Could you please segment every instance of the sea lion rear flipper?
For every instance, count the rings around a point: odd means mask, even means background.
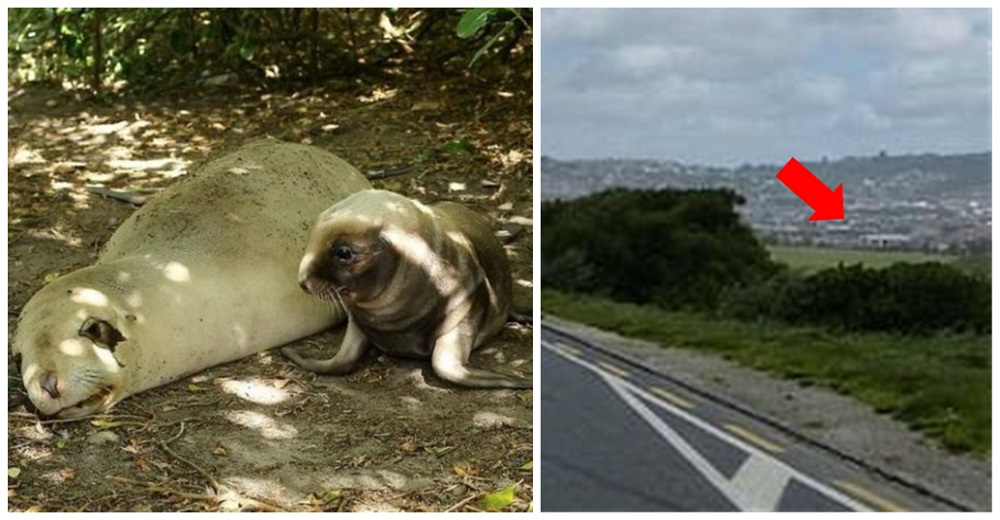
[[[438,338],[434,345],[432,357],[432,364],[435,374],[442,379],[461,386],[479,388],[508,388],[529,389],[533,387],[531,379],[524,378],[471,367],[467,364],[473,341],[463,327],[459,326]]]

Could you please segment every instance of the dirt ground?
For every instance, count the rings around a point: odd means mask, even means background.
[[[8,510],[171,510],[530,510],[532,502],[532,391],[456,389],[433,377],[428,364],[371,356],[360,371],[348,377],[317,376],[299,369],[275,351],[268,351],[129,398],[105,415],[70,423],[36,416],[21,385],[18,367],[8,353]],[[131,98],[102,103],[46,86],[8,90],[8,339],[12,336],[20,309],[47,281],[94,262],[103,244],[136,206],[93,193],[88,186],[137,191],[164,188],[196,162],[253,138],[265,136],[317,145],[340,155],[367,174],[391,175],[373,183],[427,202],[455,199],[490,214],[503,227],[520,234],[507,246],[516,281],[530,290],[532,249],[532,97],[530,55],[520,73],[478,77],[475,72],[364,85],[354,82],[311,89],[264,92],[237,85],[193,88],[153,99]],[[495,341],[473,356],[474,365],[532,375],[531,327],[511,323]],[[334,330],[291,344],[308,346],[306,354],[333,353],[343,330]]]

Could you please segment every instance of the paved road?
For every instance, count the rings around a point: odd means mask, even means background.
[[[926,511],[948,510],[945,505],[878,477],[813,446],[800,443],[738,411],[685,391],[662,377],[643,371],[542,327],[541,464],[541,510],[546,511]]]

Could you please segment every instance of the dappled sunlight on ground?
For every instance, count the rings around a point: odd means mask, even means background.
[[[512,509],[525,510],[532,497],[531,474],[520,469],[531,457],[531,392],[473,391],[450,387],[435,378],[428,364],[369,356],[355,375],[344,377],[317,376],[297,369],[276,351],[242,359],[123,400],[108,415],[71,423],[40,421],[25,398],[15,369],[8,382],[9,463],[22,471],[9,485],[9,509],[167,510],[322,510],[477,509],[483,494],[516,484],[519,490]],[[22,306],[42,286],[95,261],[102,246],[137,207],[93,190],[97,189],[153,196],[200,162],[253,138],[266,136],[315,145],[334,152],[367,173],[386,175],[374,184],[431,203],[443,200],[461,202],[520,232],[508,247],[516,280],[531,281],[532,164],[531,73],[498,77],[477,70],[459,74],[351,83],[339,91],[328,86],[265,93],[252,85],[172,90],[157,99],[122,98],[104,102],[38,86],[8,92],[8,333],[12,333]],[[474,354],[472,364],[504,371],[512,367],[530,373],[531,331],[506,328],[497,340],[510,365],[497,366],[495,356]],[[483,410],[513,417],[527,428],[505,426],[485,433],[471,422],[475,413]],[[292,344],[314,356],[330,356],[340,341],[333,332]],[[195,283],[194,272],[163,264],[163,283]],[[212,475],[223,486],[215,498],[204,474]],[[150,295],[123,295],[138,306]],[[103,445],[87,441],[97,433],[108,439]]]
[[[229,380],[220,382],[220,386],[224,392],[234,395],[240,398],[257,404],[266,405],[270,405],[279,404],[287,400],[291,397],[288,391],[282,386],[276,386],[287,382],[287,380],[276,379],[270,381],[258,380],[254,379],[252,380]]]
[[[241,410],[237,411],[231,411],[226,413],[226,419],[233,423],[258,432],[261,436],[267,439],[289,439],[294,437],[298,434],[298,430],[294,427],[270,417],[262,413],[248,410]]]

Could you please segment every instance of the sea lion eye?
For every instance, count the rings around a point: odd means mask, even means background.
[[[350,248],[346,246],[341,245],[339,246],[335,246],[332,251],[335,256],[340,260],[344,262],[350,262],[354,257],[354,252]]]
[[[125,339],[123,335],[109,323],[106,321],[91,318],[85,321],[79,332],[80,336],[85,337],[89,339],[99,346],[113,352],[117,344]]]

